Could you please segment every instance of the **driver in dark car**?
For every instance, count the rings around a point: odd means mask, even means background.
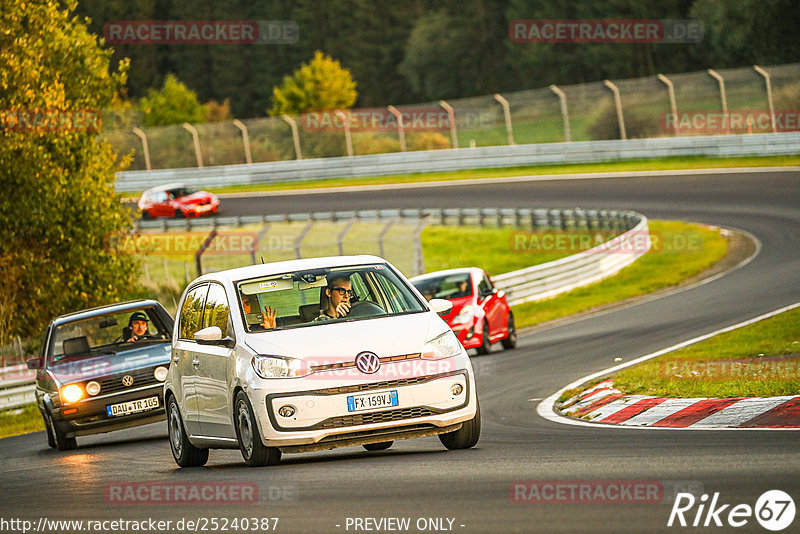
[[[348,276],[340,273],[329,278],[325,293],[328,299],[328,305],[314,321],[322,321],[335,318],[345,317],[350,311],[352,306],[350,300],[354,295],[352,288],[352,284]]]
[[[134,342],[146,336],[148,332],[148,325],[149,319],[146,313],[140,311],[136,311],[130,317],[128,327],[124,331],[123,336],[126,342]]]

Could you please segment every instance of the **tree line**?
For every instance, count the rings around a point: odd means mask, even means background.
[[[230,101],[231,115],[242,118],[264,116],[273,106],[273,88],[319,50],[339,61],[352,75],[358,90],[357,107],[370,107],[490,94],[545,86],[552,83],[567,84],[714,68],[794,62],[800,59],[800,39],[796,38],[796,21],[800,19],[800,4],[795,0],[662,0],[653,3],[636,0],[573,0],[559,3],[540,0],[277,0],[264,2],[245,0],[80,0],[76,13],[90,18],[89,30],[101,36],[106,22],[120,20],[287,20],[297,22],[300,37],[292,44],[203,45],[199,44],[113,44],[112,65],[127,57],[132,59],[126,91],[130,98],[144,97],[149,89],[161,87],[170,73],[196,92],[201,101]],[[518,43],[509,38],[509,23],[522,19],[694,19],[703,23],[703,39],[697,43]]]

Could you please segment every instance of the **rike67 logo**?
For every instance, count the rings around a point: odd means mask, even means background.
[[[709,503],[709,494],[702,494],[699,499],[689,493],[679,493],[676,497],[666,526],[718,527],[727,526],[737,528],[746,525],[755,517],[756,521],[764,528],[771,531],[782,531],[792,524],[796,512],[794,500],[786,493],[780,490],[771,490],[762,494],[757,500],[754,507],[747,504],[741,504],[733,505],[720,503],[718,492],[714,493]]]

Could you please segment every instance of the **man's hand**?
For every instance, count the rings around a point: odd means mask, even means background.
[[[139,337],[135,335],[131,335],[131,336],[128,340],[127,338],[127,342],[133,342],[138,341]]]
[[[351,308],[351,305],[347,302],[342,302],[337,305],[337,306],[335,310],[336,312],[336,317],[342,317],[346,316],[349,312]]]
[[[277,309],[273,309],[271,306],[267,307],[265,305],[264,310],[264,321],[260,324],[266,329],[271,329],[276,328],[276,321]]]

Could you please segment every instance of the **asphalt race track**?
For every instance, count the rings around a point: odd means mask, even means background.
[[[761,241],[761,252],[750,264],[712,282],[642,303],[523,336],[516,351],[502,352],[498,343],[491,355],[474,358],[483,418],[483,433],[477,448],[448,453],[435,437],[397,443],[387,451],[369,453],[360,448],[285,456],[278,467],[246,468],[238,451],[212,451],[207,467],[181,470],[173,462],[166,439],[166,423],[81,439],[77,450],[63,454],[47,448],[44,432],[0,440],[0,517],[32,520],[35,527],[39,519],[112,519],[201,520],[199,531],[222,532],[221,519],[279,517],[276,532],[647,532],[767,532],[752,515],[736,530],[727,523],[729,510],[742,503],[752,508],[766,490],[783,490],[800,504],[799,434],[793,431],[684,431],[578,427],[550,422],[536,415],[537,403],[573,380],[613,365],[616,357],[625,361],[800,300],[800,171],[786,171],[535,182],[272,196],[223,200],[224,215],[297,212],[338,209],[442,207],[537,207],[632,208],[651,218],[687,220],[748,230]],[[128,482],[206,483],[223,482],[258,488],[258,502],[232,503],[219,500],[204,504],[119,503],[106,494]],[[665,490],[650,502],[569,502],[569,491],[546,502],[515,502],[514,481],[558,482],[563,485],[611,481],[619,488],[655,484]],[[698,522],[702,526],[712,497],[718,492],[717,506],[730,505],[718,516],[724,527],[693,528],[667,525],[671,511],[670,496],[681,486],[698,494],[698,503],[684,514],[689,525],[697,516],[700,494],[710,495]],[[408,527],[384,520],[407,517]],[[228,523],[227,532],[245,532],[241,522],[235,530]],[[800,517],[785,532],[798,531]],[[20,532],[5,525],[1,532]]]

